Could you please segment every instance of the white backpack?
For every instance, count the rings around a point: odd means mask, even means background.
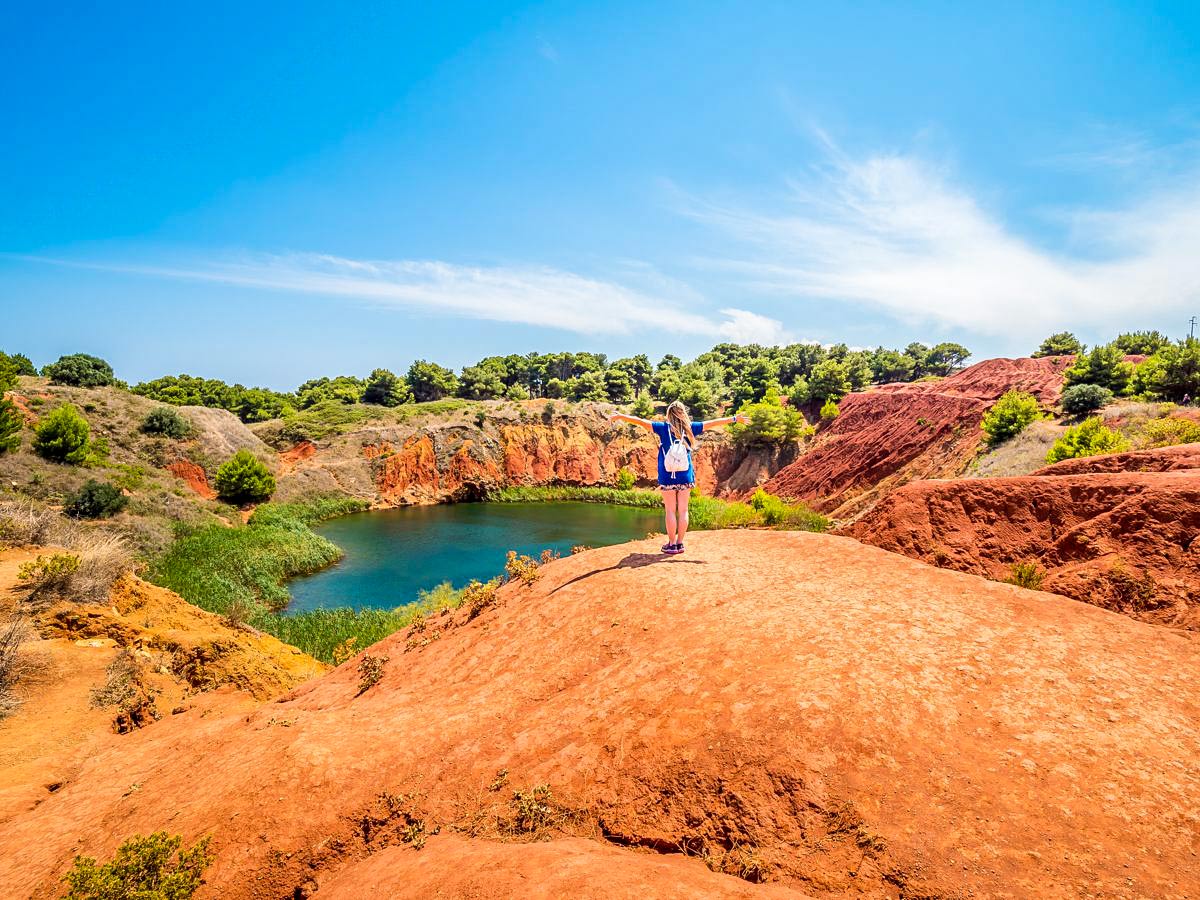
[[[667,472],[673,473],[686,472],[690,466],[689,448],[681,436],[676,436],[668,424],[668,433],[671,437],[670,446],[664,452],[664,467]]]

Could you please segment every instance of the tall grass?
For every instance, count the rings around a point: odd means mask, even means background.
[[[791,504],[759,490],[750,504],[709,497],[693,492],[689,502],[689,525],[693,530],[712,530],[741,527],[774,527],[789,530],[826,531],[830,521],[801,502]],[[570,501],[604,503],[654,509],[660,508],[663,502],[659,491],[643,489],[622,489],[613,487],[556,485],[552,486],[521,486],[504,488],[489,494],[488,501],[504,503]]]
[[[615,487],[592,486],[548,485],[544,486],[513,486],[500,489],[489,494],[487,498],[490,502],[510,503],[525,502],[561,502],[565,501],[588,502],[657,509],[662,506],[661,494],[657,491],[637,488],[623,489]]]
[[[304,503],[268,504],[258,508],[245,526],[232,528],[214,524],[185,532],[149,567],[148,580],[173,590],[193,604],[216,613],[250,619],[265,612],[284,608],[291,598],[284,584],[288,578],[318,571],[339,559],[343,553],[338,547],[310,530],[309,525],[330,517],[366,508],[363,502],[340,497],[321,497]]]
[[[447,581],[430,590],[421,592],[417,602],[390,610],[372,609],[357,610],[349,608],[318,609],[290,615],[267,613],[255,618],[251,624],[325,662],[335,662],[335,651],[353,637],[352,649],[357,652],[425,617],[458,608],[463,602],[465,589],[456,589]]]

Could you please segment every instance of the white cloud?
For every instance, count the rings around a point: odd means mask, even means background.
[[[219,283],[236,286],[348,298],[373,305],[559,329],[584,334],[624,334],[642,330],[659,333],[706,336],[722,340],[775,342],[787,336],[780,322],[746,310],[727,308],[714,315],[705,311],[692,294],[686,306],[673,299],[547,267],[487,267],[455,265],[436,261],[373,261],[312,254],[262,256],[239,262],[220,262],[204,265],[162,266],[94,264],[48,259],[57,264],[142,275]]]
[[[944,171],[911,157],[891,154],[854,161],[830,147],[830,165],[811,178],[793,183],[792,203],[785,212],[765,212],[694,202],[687,213],[733,236],[744,249],[719,263],[766,292],[870,305],[901,319],[929,322],[977,333],[1031,337],[1062,328],[1114,329],[1190,313],[1200,300],[1200,177],[1193,171],[1166,190],[1120,210],[1076,210],[1069,218],[1072,252],[1051,252],[1014,233]]]

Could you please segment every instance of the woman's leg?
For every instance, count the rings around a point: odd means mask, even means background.
[[[677,545],[682,545],[688,528],[689,520],[689,512],[690,490],[678,490],[674,492],[676,495],[676,533],[677,537],[676,542]]]
[[[679,492],[667,489],[662,489],[661,493],[663,497],[665,516],[666,531],[669,545],[677,543],[677,513],[676,500],[675,495]]]

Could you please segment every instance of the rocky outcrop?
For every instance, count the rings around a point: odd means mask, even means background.
[[[1200,470],[1200,444],[1185,444],[1170,447],[1135,451],[1064,460],[1033,472],[1034,476],[1050,476],[1101,473],[1140,472],[1158,472]]]
[[[463,609],[387,639],[366,652],[381,666],[378,680],[363,679],[365,655],[257,710],[223,713],[215,705],[169,717],[91,755],[67,782],[0,829],[0,881],[36,898],[56,896],[75,853],[107,858],[127,836],[165,828],[191,841],[210,834],[216,856],[201,897],[429,896],[433,885],[451,896],[747,896],[747,880],[770,880],[765,896],[978,897],[1189,896],[1200,892],[1195,832],[1200,764],[1200,649],[1193,637],[1076,602],[933,567],[837,536],[728,530],[691,535],[685,556],[664,559],[651,540],[600,549],[550,563],[533,586],[510,584],[474,619]]]
[[[613,485],[621,468],[629,468],[643,486],[655,484],[658,442],[644,430],[628,425],[611,426],[600,409],[585,406],[574,412],[545,418],[531,413],[542,404],[531,404],[518,415],[494,415],[469,424],[451,421],[366,428],[285,451],[279,491],[282,497],[322,491],[345,491],[382,507],[478,498],[493,489],[511,485]],[[751,490],[796,456],[798,446],[779,448],[737,447],[718,431],[703,437],[694,458],[699,487],[711,495],[735,495]]]
[[[1171,470],[1193,458],[1194,448],[1171,448],[1061,463],[1025,477],[916,482],[899,489],[842,532],[865,542],[937,565],[996,579],[1011,578],[1013,564],[1032,563],[1044,574],[1043,589],[1122,612],[1136,618],[1195,630],[1200,629],[1200,468]]]
[[[1047,406],[1056,402],[1061,390],[1063,370],[1069,366],[1073,357],[989,359],[941,381],[888,385],[863,393],[850,394],[841,402],[841,414],[820,432],[814,446],[789,465],[784,467],[765,484],[765,489],[786,499],[806,501],[837,519],[851,520],[896,488],[914,480],[960,475],[981,448],[982,434],[979,424],[988,408],[1008,390],[1022,390],[1033,394]]]

